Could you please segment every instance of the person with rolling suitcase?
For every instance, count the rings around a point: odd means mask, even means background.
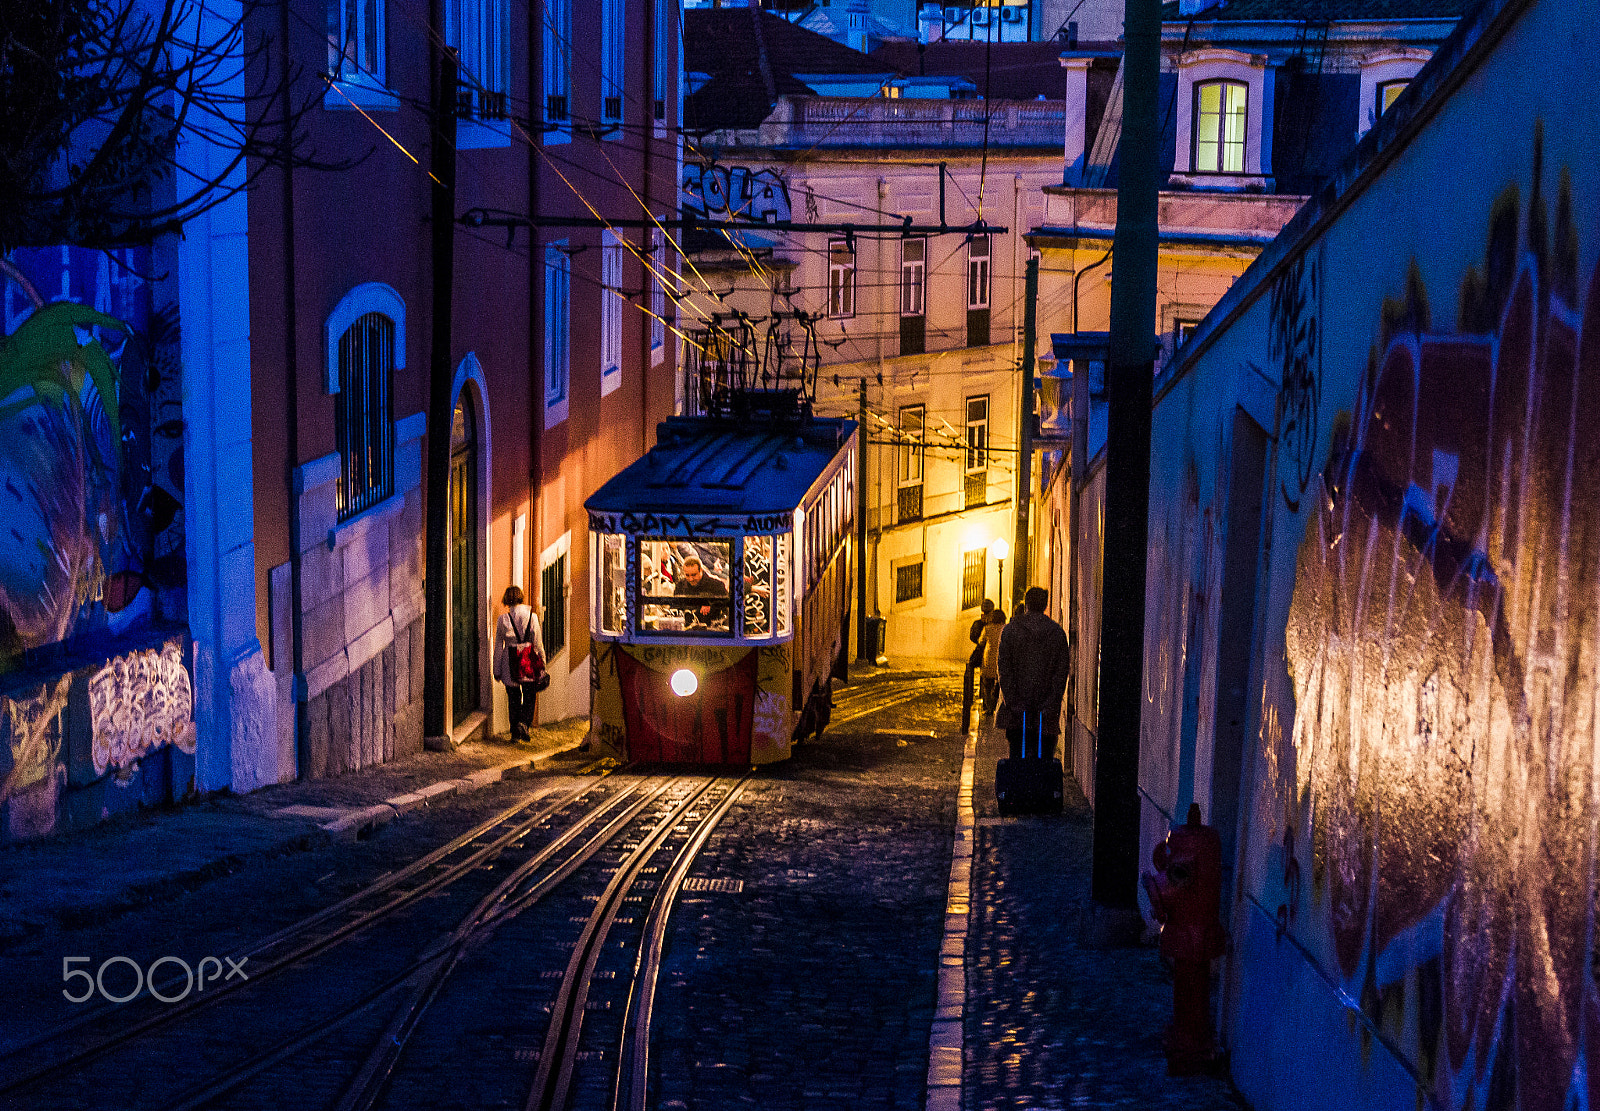
[[[999,647],[999,678],[1001,701],[995,720],[996,727],[1006,731],[1010,756],[1000,761],[996,770],[997,799],[1001,813],[1037,811],[1060,812],[1063,796],[1063,765],[1055,756],[1061,708],[1070,671],[1070,650],[1064,629],[1045,613],[1049,594],[1041,587],[1031,587],[1025,594],[1024,610],[1006,628]]]

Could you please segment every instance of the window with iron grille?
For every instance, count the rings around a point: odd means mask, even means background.
[[[1248,85],[1239,81],[1218,80],[1197,83],[1194,93],[1194,127],[1193,168],[1195,172],[1243,173],[1245,169],[1245,155]]]
[[[509,0],[449,0],[446,9],[446,42],[457,49],[460,71],[458,97],[462,114],[484,119],[504,119],[506,112],[506,92],[509,87],[508,20]]]
[[[338,390],[335,401],[337,447],[342,464],[338,489],[338,517],[343,521],[389,497],[393,491],[393,438],[392,383],[395,358],[395,322],[381,313],[369,312],[358,318],[341,336],[338,346]]]
[[[545,121],[547,125],[560,125],[568,121],[571,86],[571,0],[545,0],[542,34],[542,63]],[[570,130],[556,126],[548,126],[543,140],[546,144],[570,141]]]
[[[963,568],[961,592],[961,610],[976,608],[981,605],[984,593],[987,559],[987,548],[979,548],[963,552]]]
[[[829,288],[828,315],[832,318],[848,318],[854,316],[855,300],[855,254],[848,241],[843,238],[829,241]]]
[[[604,121],[620,123],[623,118],[623,98],[625,94],[626,36],[625,0],[601,0],[601,57],[602,117]],[[621,131],[610,132],[610,137],[620,137]]]
[[[541,627],[545,657],[548,662],[566,647],[567,567],[567,556],[564,552],[544,568],[541,573]]]
[[[918,562],[901,565],[895,569],[896,595],[896,602],[901,603],[918,599],[923,597],[923,582],[924,562]]]

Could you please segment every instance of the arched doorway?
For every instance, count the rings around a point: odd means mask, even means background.
[[[461,390],[452,419],[449,489],[449,541],[450,545],[452,725],[459,725],[468,715],[480,708],[479,660],[478,497],[477,421],[470,390]]]

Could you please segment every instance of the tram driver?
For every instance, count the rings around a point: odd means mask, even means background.
[[[701,596],[724,599],[728,597],[728,586],[721,580],[706,572],[698,556],[691,554],[684,557],[673,585],[674,597],[697,597]],[[708,603],[698,606],[700,619],[710,623],[714,615],[726,607]],[[684,607],[686,613],[694,612],[695,606]]]

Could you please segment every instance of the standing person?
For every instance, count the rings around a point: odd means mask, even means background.
[[[986,716],[995,713],[999,690],[999,670],[1000,648],[1006,626],[1005,612],[997,608],[988,615],[987,623],[980,636],[982,687],[982,707]]]
[[[517,678],[509,658],[509,649],[513,644],[528,643],[542,646],[542,631],[538,616],[530,605],[526,604],[521,588],[512,584],[504,591],[501,601],[506,608],[497,623],[493,660],[493,676],[506,686],[511,734],[514,740],[525,741],[530,739],[529,729],[534,710],[534,691],[530,687],[525,691]]]
[[[998,672],[1002,703],[996,715],[996,726],[1006,730],[1012,760],[1023,756],[1024,720],[1031,736],[1042,736],[1046,749],[1038,755],[1052,756],[1056,746],[1061,708],[1070,671],[1070,651],[1067,637],[1062,627],[1045,613],[1049,593],[1040,587],[1030,587],[1025,594],[1025,610],[1006,628],[998,651]]]
[[[982,666],[983,652],[979,641],[989,615],[996,607],[990,599],[982,600],[980,616],[972,622],[969,632],[969,638],[974,647],[969,655],[963,681],[963,707],[961,723],[961,730],[964,734],[970,725],[975,692],[975,679]]]

